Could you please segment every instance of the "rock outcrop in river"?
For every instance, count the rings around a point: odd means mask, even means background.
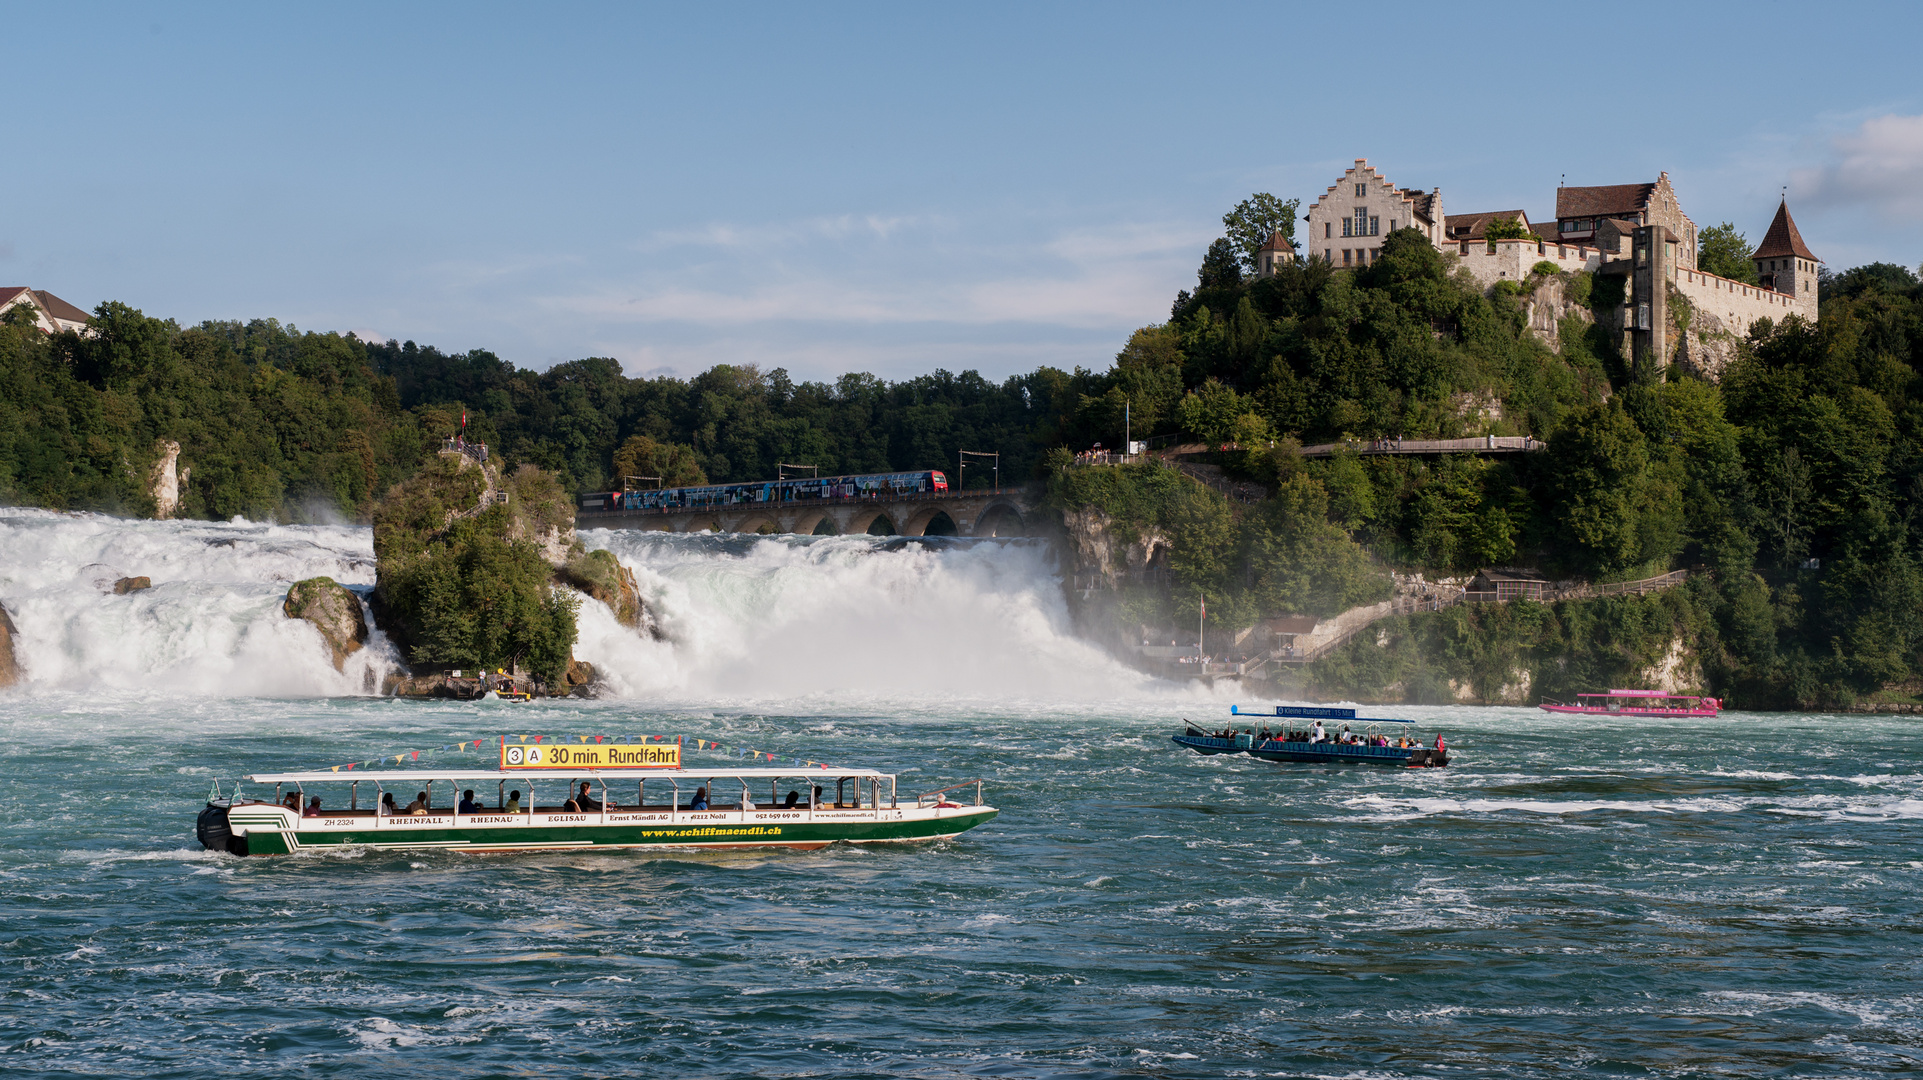
[[[347,657],[362,648],[370,634],[358,599],[355,594],[329,577],[317,577],[297,582],[290,587],[282,608],[288,617],[306,620],[316,628],[329,647],[335,669],[343,670]]]
[[[14,641],[17,631],[9,615],[4,606],[0,606],[0,688],[11,686],[18,682],[20,677],[14,649]]]
[[[550,474],[527,464],[506,475],[474,447],[443,453],[386,495],[375,513],[376,590],[373,599],[375,615],[413,669],[412,675],[392,680],[397,693],[452,693],[446,672],[505,671],[515,676],[515,685],[555,695],[587,691],[595,679],[592,668],[572,658],[581,593],[607,604],[624,625],[639,629],[646,619],[635,577],[607,552],[586,552],[575,534],[573,502]]]

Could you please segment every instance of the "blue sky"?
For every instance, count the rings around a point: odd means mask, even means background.
[[[1442,187],[1446,210],[1523,209],[1549,217],[1557,183],[1630,183],[1669,170],[1685,211],[1702,226],[1730,220],[1759,241],[1784,183],[1805,239],[1832,267],[1923,260],[1923,84],[1914,65],[1923,5],[1738,4],[994,5],[0,5],[12,30],[0,85],[16,119],[0,182],[0,283],[42,287],[86,308],[110,298],[180,321],[257,317],[498,354],[531,369],[585,356],[615,356],[632,375],[749,362],[820,380],[855,370],[897,379],[941,367],[1003,377],[1041,365],[1106,367],[1131,328],[1162,319],[1231,205],[1255,190],[1313,200],[1358,156],[1402,186]]]

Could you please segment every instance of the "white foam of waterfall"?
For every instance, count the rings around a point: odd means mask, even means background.
[[[1169,690],[1074,635],[1053,556],[1042,542],[929,542],[873,537],[745,537],[599,530],[581,534],[588,546],[608,548],[635,573],[664,640],[654,641],[622,629],[600,603],[583,604],[577,656],[596,664],[616,693],[641,698],[748,703],[765,700],[876,701],[1115,701]]]
[[[337,696],[373,692],[395,657],[386,637],[377,633],[336,672],[320,634],[308,622],[287,618],[280,608],[290,582],[325,575],[351,587],[372,585],[374,565],[370,530],[346,526],[282,526],[249,522],[133,521],[99,515],[0,509],[0,596],[16,624],[15,656],[24,671],[26,690],[74,692],[123,691],[225,696]],[[111,592],[117,578],[150,577],[153,587],[121,595]]]
[[[925,541],[870,537],[673,536],[629,531],[588,531],[584,543],[613,551],[636,575],[661,638],[619,626],[604,604],[583,601],[575,656],[597,665],[612,696],[648,703],[863,707],[869,704],[938,711],[952,702],[1108,702],[1207,693],[1151,680],[1074,635],[1051,549],[1039,542]],[[377,692],[380,675],[397,663],[394,650],[380,631],[337,672],[317,630],[280,609],[290,582],[323,575],[364,592],[375,580],[371,533],[365,527],[186,521],[158,522],[26,509],[0,509],[0,597],[14,617],[26,693],[159,693],[222,697],[348,696]],[[114,596],[113,582],[132,575],[152,578],[152,588]]]

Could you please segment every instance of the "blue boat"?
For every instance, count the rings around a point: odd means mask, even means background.
[[[1183,735],[1171,736],[1175,743],[1205,755],[1244,753],[1266,761],[1335,764],[1349,763],[1415,767],[1443,767],[1449,763],[1445,742],[1438,737],[1435,747],[1378,745],[1379,725],[1414,725],[1414,721],[1385,718],[1357,718],[1354,709],[1278,706],[1267,709],[1246,709],[1232,705],[1231,714],[1240,717],[1282,718],[1301,721],[1307,730],[1317,721],[1342,721],[1342,729],[1315,738],[1310,730],[1288,731],[1267,739],[1241,732],[1228,737],[1205,734],[1190,725]],[[1346,736],[1355,736],[1358,742],[1341,741]],[[1360,733],[1351,730],[1355,725],[1363,725]]]

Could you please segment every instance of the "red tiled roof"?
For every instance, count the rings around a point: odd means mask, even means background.
[[[1809,250],[1787,209],[1786,200],[1779,205],[1779,209],[1760,245],[1752,255],[1751,259],[1768,258],[1798,257],[1813,262],[1822,261]]]
[[[1555,221],[1543,223],[1530,223],[1529,228],[1541,240],[1549,242],[1559,242],[1559,223]]]
[[[56,319],[84,323],[90,318],[89,313],[66,301],[44,290],[34,290],[33,295],[38,299],[43,310]]]
[[[1587,217],[1633,215],[1644,210],[1657,185],[1653,183],[1584,187],[1560,187],[1557,192],[1556,216],[1560,219]]]
[[[1279,251],[1293,253],[1294,248],[1282,231],[1277,230],[1271,236],[1258,250],[1263,251]]]
[[[23,294],[51,319],[84,323],[90,318],[89,314],[70,303],[44,290],[34,290],[24,286],[0,287],[0,307],[9,306],[21,298]]]
[[[1445,239],[1450,241],[1482,239],[1488,226],[1497,219],[1508,219],[1521,221],[1524,225],[1528,225],[1527,213],[1521,209],[1485,212],[1450,214],[1447,220],[1447,235]]]

